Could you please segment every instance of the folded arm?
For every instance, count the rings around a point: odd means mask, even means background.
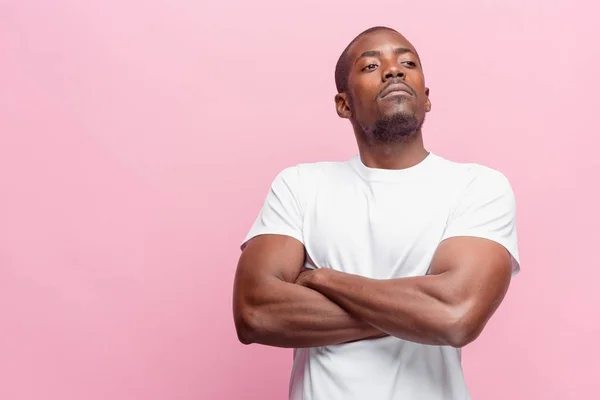
[[[377,280],[326,269],[302,272],[296,282],[320,292],[352,314],[387,333],[403,339],[425,344],[462,347],[476,339],[492,315],[501,303],[508,289],[512,272],[510,255],[504,247],[490,240],[471,237],[455,237],[444,240],[438,247],[432,261],[429,274],[424,276],[386,280]]]
[[[350,315],[339,306],[317,291],[294,283],[302,270],[305,258],[304,246],[298,240],[282,235],[260,235],[249,241],[243,250],[237,268],[234,286],[233,309],[236,328],[239,340],[244,344],[256,343],[273,346],[298,348],[330,345],[371,338],[387,335],[367,323]]]

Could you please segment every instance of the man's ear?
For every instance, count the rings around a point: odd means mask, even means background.
[[[352,115],[349,102],[348,97],[346,93],[338,93],[335,97],[336,110],[339,117],[349,119]]]
[[[430,113],[432,105],[429,97],[430,91],[430,89],[428,88],[425,89],[425,94],[427,98],[425,105],[425,111]]]

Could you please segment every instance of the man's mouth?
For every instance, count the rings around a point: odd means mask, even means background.
[[[385,88],[379,97],[383,98],[400,95],[401,96],[413,96],[413,93],[407,85],[400,83],[394,83]]]

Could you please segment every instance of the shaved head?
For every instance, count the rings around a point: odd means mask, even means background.
[[[430,111],[429,90],[426,86],[420,59],[415,48],[404,36],[394,29],[378,26],[369,29],[359,34],[343,51],[336,66],[335,77],[338,92],[335,98],[338,115],[351,121],[356,134],[365,142],[390,143],[398,143],[419,135],[426,113]]]
[[[394,29],[383,26],[377,26],[368,29],[362,32],[353,39],[347,46],[341,54],[337,62],[335,70],[335,82],[338,93],[348,92],[348,81],[350,66],[349,51],[353,44],[365,35],[379,31],[387,31],[394,32],[400,35],[400,33]]]

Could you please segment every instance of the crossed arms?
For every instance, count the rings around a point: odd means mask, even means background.
[[[242,251],[235,277],[233,302],[234,319],[239,340],[244,344],[257,343],[271,346],[296,348],[332,345],[390,335],[417,343],[462,347],[476,339],[503,299],[508,289],[512,274],[510,253],[502,246],[491,240],[465,236],[448,238],[440,243],[434,255],[428,274],[424,276],[383,280],[376,280],[328,269],[304,270],[305,250],[301,242],[286,235],[259,235],[249,241]]]

